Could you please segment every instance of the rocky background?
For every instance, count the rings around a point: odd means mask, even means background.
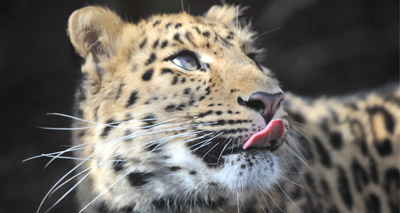
[[[63,150],[69,145],[69,132],[44,130],[38,126],[69,127],[70,120],[45,114],[51,112],[70,114],[75,84],[79,76],[79,62],[76,58],[66,35],[66,26],[69,15],[75,10],[88,4],[105,5],[116,11],[127,20],[137,21],[151,14],[165,12],[178,12],[182,10],[181,0],[126,0],[100,1],[90,0],[82,1],[74,0],[64,1],[44,0],[40,1],[18,0],[1,0],[0,5],[0,134],[1,141],[0,156],[0,212],[35,212],[41,200],[54,183],[73,166],[70,160],[57,160],[44,169],[48,159],[42,158],[25,162],[21,160],[40,154]],[[399,82],[399,0],[376,1],[372,0],[333,0],[329,1],[315,0],[228,0],[225,2],[249,6],[244,15],[254,22],[254,29],[261,33],[259,44],[267,49],[263,64],[271,68],[281,80],[284,90],[307,96],[334,95],[345,94],[364,89],[377,87],[390,82]],[[193,14],[202,14],[212,5],[221,2],[208,0],[196,1],[183,0],[183,8]],[[78,212],[72,194],[61,201],[51,212]],[[42,213],[59,199],[73,184],[67,184],[45,202]]]

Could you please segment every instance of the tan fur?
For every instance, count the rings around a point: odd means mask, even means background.
[[[255,34],[248,25],[240,26],[238,19],[240,9],[231,5],[213,6],[202,18],[183,13],[164,15],[155,15],[136,24],[124,22],[114,13],[104,8],[91,6],[75,11],[69,19],[68,33],[75,50],[86,60],[82,66],[83,80],[77,92],[77,115],[88,122],[75,122],[73,126],[88,128],[74,134],[74,145],[85,145],[84,149],[75,152],[76,157],[83,159],[80,171],[87,169],[87,176],[78,187],[79,206],[89,212],[97,212],[103,205],[110,212],[130,211],[153,212],[180,211],[208,212],[259,211],[277,207],[287,212],[297,212],[308,206],[324,212],[333,206],[340,212],[349,212],[337,187],[337,167],[342,168],[347,176],[352,197],[351,211],[366,210],[364,197],[373,192],[381,199],[381,211],[386,212],[389,208],[386,201],[396,199],[395,195],[388,195],[379,184],[370,184],[362,189],[362,193],[357,194],[352,178],[351,159],[356,159],[363,168],[368,168],[370,158],[376,161],[377,169],[380,176],[390,167],[398,169],[399,139],[400,131],[398,106],[382,98],[382,94],[371,94],[360,100],[323,98],[307,103],[304,99],[288,94],[285,99],[291,104],[286,107],[290,119],[300,113],[304,118],[304,125],[288,120],[286,113],[280,106],[273,117],[284,119],[286,142],[276,152],[252,156],[261,162],[261,169],[243,170],[247,178],[240,179],[240,164],[246,164],[243,152],[233,161],[228,155],[221,157],[226,161],[221,167],[211,168],[202,160],[206,155],[197,156],[187,142],[199,136],[195,132],[199,130],[213,133],[210,141],[224,137],[236,139],[239,135],[245,139],[233,145],[239,146],[244,140],[264,128],[264,121],[257,111],[238,104],[240,98],[247,100],[255,92],[274,94],[282,92],[277,81],[266,68],[259,69],[247,55],[261,52],[253,45]],[[310,167],[300,160],[293,168],[312,176],[316,181],[324,180],[330,189],[330,194],[321,195],[322,188],[317,181],[315,188],[299,188],[287,179],[304,185],[303,175],[285,174],[286,166],[301,158],[303,153],[306,157]],[[201,62],[201,67],[194,71],[185,70],[167,59],[182,50],[193,51]],[[386,117],[381,112],[370,118],[366,110],[372,106],[381,106],[391,114],[395,122],[393,134],[386,130]],[[391,141],[393,152],[389,157],[381,158],[377,152],[374,143],[384,143],[385,138]],[[330,156],[331,168],[320,163],[318,147],[312,142],[318,139]],[[288,194],[300,189],[302,195],[292,203],[279,189],[274,191],[273,186],[281,175],[280,184]],[[341,134],[343,144],[339,150],[331,146],[330,135],[333,131]],[[370,151],[366,157],[360,151],[359,142],[363,136]],[[157,153],[150,142],[167,140],[160,144],[162,151]],[[223,119],[224,125],[198,125],[202,123],[219,123]],[[294,128],[300,129],[305,136],[300,138]],[[358,109],[349,109],[348,102],[357,105]],[[266,161],[273,161],[276,166],[267,167]],[[217,134],[221,129],[233,132]],[[398,87],[393,96],[399,98]],[[307,151],[313,155],[312,159],[307,157]],[[124,166],[116,163],[121,158]],[[320,126],[324,118],[326,126]],[[350,123],[353,119],[360,123]],[[171,131],[172,127],[181,129]],[[143,177],[136,174],[148,174]],[[211,111],[207,117],[203,115]]]
[[[286,94],[287,99],[292,103],[285,109],[291,114],[301,113],[305,119],[303,123],[293,124],[308,138],[303,143],[310,143],[307,149],[314,155],[314,159],[309,161],[309,167],[303,164],[299,170],[305,174],[309,174],[313,179],[312,185],[299,176],[291,180],[306,187],[302,190],[302,196],[298,199],[294,199],[294,203],[288,202],[284,195],[276,195],[276,200],[283,199],[287,206],[287,212],[297,212],[299,207],[302,212],[306,209],[323,210],[335,208],[340,212],[367,212],[375,208],[381,212],[393,212],[387,201],[400,199],[398,195],[394,195],[394,191],[398,192],[398,188],[393,187],[393,194],[387,194],[384,187],[385,181],[385,172],[389,169],[399,169],[400,155],[400,126],[397,122],[400,118],[398,101],[400,88],[392,86],[390,90],[371,92],[364,99],[356,96],[350,96],[346,98],[325,98],[304,102],[302,98]],[[348,181],[348,187],[353,204],[350,211],[339,194],[342,189],[338,188],[338,167],[343,168]],[[387,132],[382,113],[378,113],[370,116],[367,110],[374,107],[381,107],[389,112],[395,122],[393,133]],[[359,175],[355,183],[353,179],[354,171],[351,164],[355,159],[366,172],[369,177],[368,185],[364,183]],[[381,144],[385,139],[391,141],[391,152],[389,156],[381,157],[374,143]],[[330,135],[333,131],[342,134],[343,147],[338,150],[331,146]],[[331,163],[330,168],[319,163],[325,153],[319,153],[315,139],[327,150]],[[368,207],[366,203],[370,194],[376,195],[380,201],[379,206]],[[379,183],[374,182],[370,170],[372,158],[376,167]],[[321,180],[326,181],[330,193],[326,193],[322,189]],[[359,146],[364,143],[368,150],[368,154],[363,154]],[[322,125],[324,118],[327,122],[328,133]],[[357,105],[357,109],[350,108],[349,104]],[[361,185],[361,192],[356,188],[357,183]],[[305,198],[307,194],[312,198],[311,202]],[[332,116],[332,112],[336,113],[338,121]],[[289,184],[285,184],[289,189],[294,187]],[[355,121],[360,123],[351,123]]]

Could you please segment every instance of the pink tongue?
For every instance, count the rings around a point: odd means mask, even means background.
[[[250,147],[265,147],[268,145],[269,141],[277,139],[283,137],[284,131],[284,125],[282,120],[280,119],[273,119],[275,120],[271,120],[265,128],[265,129],[251,136],[249,140],[243,145],[243,149],[245,150]]]

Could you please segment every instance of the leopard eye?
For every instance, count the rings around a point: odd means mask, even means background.
[[[184,51],[179,53],[171,59],[172,63],[186,70],[190,71],[194,71],[200,68],[200,64],[196,56],[193,52],[188,51]]]

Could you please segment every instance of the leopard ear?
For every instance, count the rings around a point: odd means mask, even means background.
[[[121,33],[124,22],[114,13],[107,9],[95,6],[88,6],[73,12],[70,17],[68,23],[68,32],[71,42],[78,54],[85,58],[85,64],[82,68],[82,71],[89,77],[92,85],[100,85],[102,79],[107,73],[103,63],[105,60],[116,54],[117,48],[117,42],[118,38]]]
[[[228,25],[233,25],[235,24],[237,19],[241,14],[242,9],[239,9],[239,6],[225,4],[221,6],[217,5],[212,6],[204,16],[204,17],[215,20],[216,21],[221,22]]]
[[[68,33],[71,41],[75,49],[82,57],[86,58],[90,52],[97,61],[99,57],[109,57],[110,55],[115,53],[116,47],[116,41],[122,27],[123,21],[114,13],[107,9],[95,6],[88,6],[73,12],[70,17],[68,23]]]

